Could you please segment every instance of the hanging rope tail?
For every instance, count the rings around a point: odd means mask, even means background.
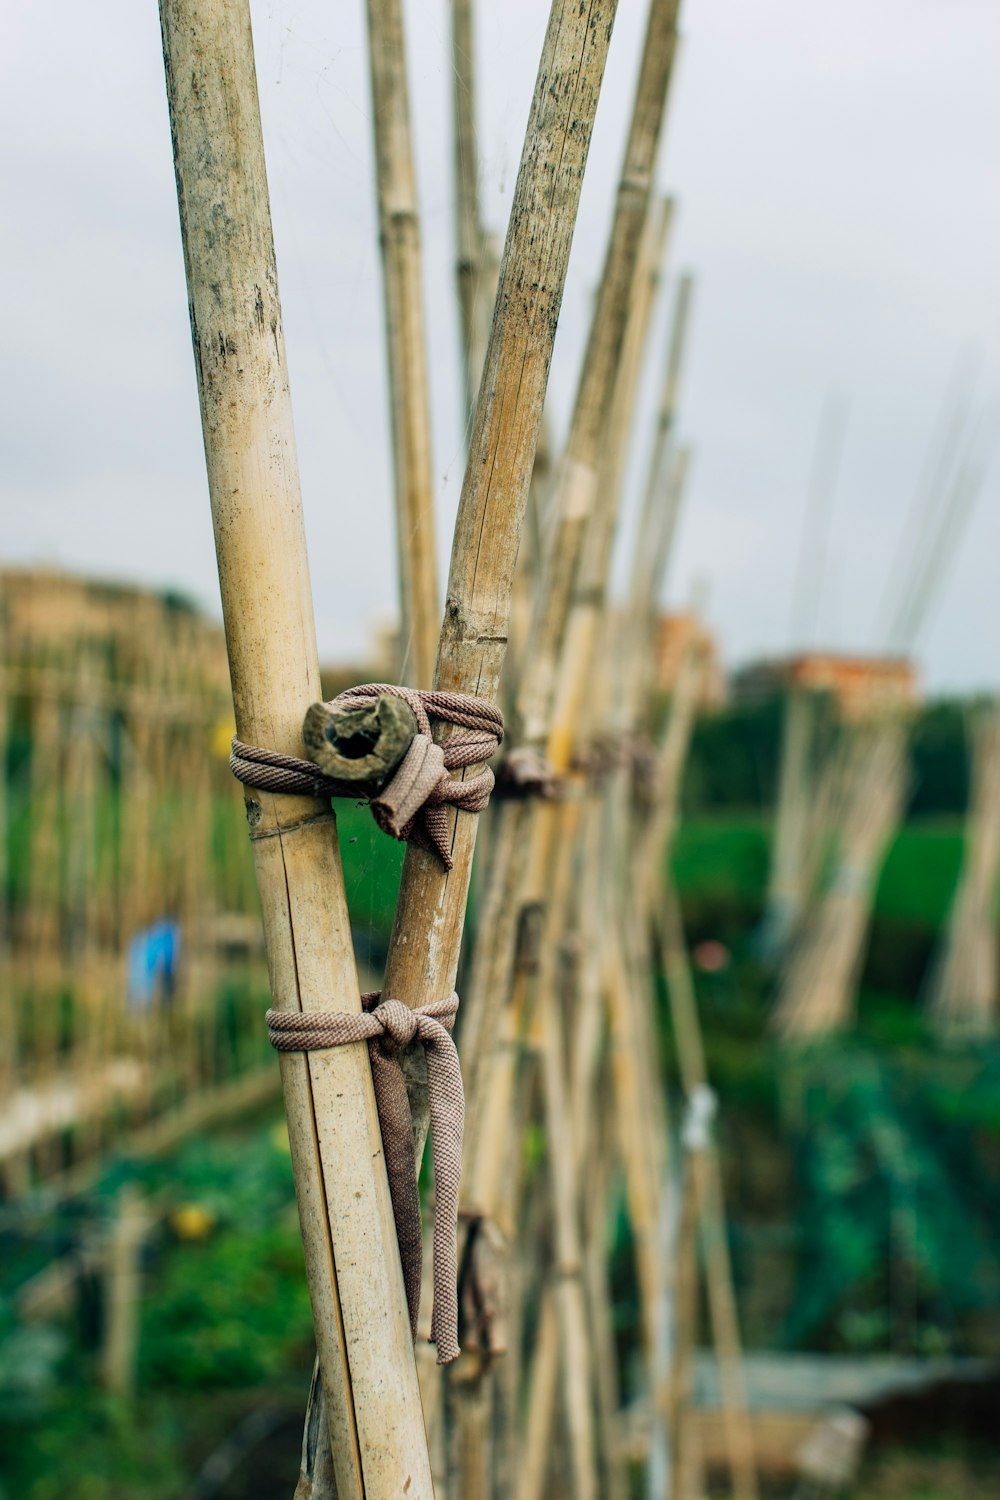
[[[486,808],[496,779],[486,763],[497,751],[504,735],[503,715],[496,706],[471,694],[410,689],[393,684],[373,683],[350,688],[332,701],[331,707],[353,708],[389,695],[407,702],[417,720],[417,734],[391,777],[369,801],[377,826],[396,839],[411,841],[437,852],[447,870],[452,868],[447,810],[450,806],[475,814]],[[229,769],[240,782],[260,790],[315,797],[358,797],[360,787],[324,776],[311,761],[253,746],[233,738]],[[453,729],[439,744],[432,737],[431,718]],[[482,764],[479,773],[457,781],[449,773]]]
[[[381,1000],[380,991],[362,995],[363,1013],[331,1012],[267,1011],[270,1044],[280,1051],[313,1051],[364,1041],[369,1045],[373,1083],[412,1333],[416,1337],[422,1270],[421,1220],[411,1113],[398,1053],[418,1039],[425,1050],[434,1184],[433,1265],[434,1290],[430,1341],[436,1345],[438,1364],[450,1363],[459,1355],[457,1289],[457,1224],[465,1107],[458,1053],[450,1034],[458,1006],[458,994],[412,1009],[395,999]]]

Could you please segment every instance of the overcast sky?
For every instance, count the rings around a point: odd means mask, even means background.
[[[683,603],[698,580],[709,584],[708,612],[730,663],[792,646],[793,594],[809,472],[824,401],[833,393],[848,403],[846,442],[811,641],[851,650],[876,648],[885,585],[944,397],[959,360],[969,360],[987,433],[1000,429],[1000,10],[995,0],[687,0],[660,183],[680,200],[670,268],[693,270],[697,285],[682,425],[697,454],[669,581],[669,599]],[[0,561],[47,564],[186,590],[214,612],[218,605],[155,5],[131,0],[54,7],[8,0],[0,27],[0,179],[3,199]],[[260,0],[253,8],[260,89],[321,653],[329,660],[358,654],[372,619],[395,609],[384,357],[362,0]],[[452,239],[448,9],[443,0],[414,0],[405,7],[422,207],[443,577],[463,463]],[[564,427],[604,244],[641,38],[645,0],[621,0],[580,214],[550,387],[552,419]],[[940,689],[1000,688],[997,611],[1000,463],[994,462],[918,647],[930,687]],[[481,167],[486,219],[504,232],[548,7],[543,0],[506,0],[477,7]]]

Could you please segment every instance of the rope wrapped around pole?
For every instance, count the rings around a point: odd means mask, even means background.
[[[281,1051],[312,1051],[367,1041],[411,1326],[415,1338],[420,1299],[422,1259],[420,1206],[410,1107],[398,1053],[417,1039],[426,1053],[431,1146],[435,1185],[433,1243],[434,1290],[430,1342],[436,1345],[438,1364],[448,1364],[458,1357],[457,1255],[456,1237],[465,1105],[458,1054],[450,1034],[459,1003],[457,993],[413,1010],[396,999],[381,1000],[381,991],[362,994],[363,1013],[267,1011],[268,1034],[272,1046]]]
[[[368,801],[378,827],[396,839],[410,841],[436,851],[447,869],[452,869],[447,812],[449,805],[470,813],[480,813],[487,805],[496,780],[486,761],[497,752],[504,733],[503,715],[495,705],[470,694],[410,689],[392,684],[373,683],[354,687],[337,696],[327,707],[344,710],[364,705],[385,696],[399,698],[409,706],[417,720],[417,732],[391,778]],[[234,737],[230,757],[230,771],[243,784],[262,791],[317,797],[358,797],[360,786],[326,776],[310,761],[247,745]],[[431,718],[456,728],[440,745],[432,738]],[[476,765],[484,766],[475,776],[454,780],[450,773]]]

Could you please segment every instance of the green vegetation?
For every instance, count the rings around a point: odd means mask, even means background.
[[[95,1381],[103,1319],[99,1286],[81,1282],[74,1321],[19,1325],[7,1304],[0,1313],[0,1497],[21,1500],[175,1500],[189,1489],[193,1473],[241,1416],[267,1392],[293,1391],[298,1404],[306,1387],[311,1356],[311,1322],[283,1122],[273,1120],[249,1134],[193,1142],[173,1161],[142,1165],[117,1164],[89,1204],[90,1212],[110,1216],[118,1183],[129,1176],[163,1212],[151,1236],[144,1272],[137,1393],[132,1403],[104,1394]]]

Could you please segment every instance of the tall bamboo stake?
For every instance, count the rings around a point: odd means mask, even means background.
[[[294,754],[300,748],[303,709],[321,694],[248,9],[245,0],[161,0],[164,57],[193,338],[237,730],[242,738]],[[361,1046],[281,1057],[282,1083],[339,1498],[433,1494],[408,1319],[366,1049]],[[361,1008],[334,819],[311,800],[254,794],[247,801],[274,1003],[280,1009]]]
[[[898,714],[852,727],[846,743],[845,802],[837,865],[830,885],[813,911],[789,960],[773,1012],[772,1025],[785,1039],[819,1036],[844,1027],[850,1022],[879,870],[902,812],[906,788],[907,726]]]
[[[465,480],[458,513],[435,677],[436,688],[496,698],[505,651],[514,569],[583,173],[615,8],[614,0],[593,0],[588,8],[555,0],[545,41],[501,268],[496,308],[477,402]],[[454,866],[448,873],[435,855],[410,844],[405,860],[385,976],[385,991],[416,1007],[454,988],[478,818],[460,811],[454,819],[451,850]]]
[[[466,415],[471,417],[486,349],[492,298],[487,282],[487,239],[480,213],[478,151],[476,133],[475,42],[472,0],[451,0],[454,128],[456,272],[461,328],[461,345]]]
[[[581,546],[596,494],[609,413],[633,290],[675,47],[678,0],[650,0],[643,56],[603,272],[578,385],[569,437],[560,465],[543,568],[536,594],[534,616],[518,692],[517,727],[524,743],[553,757],[549,742],[562,643]],[[544,870],[555,825],[536,805],[508,804],[500,810],[485,909],[506,920],[482,925],[487,944],[477,943],[470,997],[476,1043],[463,1049],[463,1065],[473,1070],[488,1066],[496,1048],[499,1011],[511,992],[517,915],[525,896],[545,888]],[[473,1093],[469,1132],[474,1146],[466,1157],[475,1173],[478,1099],[485,1094],[481,1085]],[[558,771],[567,769],[572,747],[572,731],[562,733],[554,763]],[[571,668],[574,682],[590,663],[582,653],[574,653]],[[576,698],[567,690],[567,703]]]
[[[1000,997],[1000,959],[997,934],[996,901],[1000,868],[1000,704],[994,703],[979,712],[971,725],[971,790],[967,820],[965,860],[949,918],[947,933],[931,991],[930,1012],[933,1025],[944,1035],[985,1036],[995,1031]]]
[[[774,842],[764,923],[764,946],[768,957],[777,957],[785,951],[804,913],[807,894],[805,875],[810,817],[814,788],[810,767],[817,716],[815,698],[804,690],[792,688],[785,704],[776,809],[774,820]]]
[[[553,503],[555,514],[518,696],[520,726],[528,744],[546,748],[558,771],[568,770],[576,723],[574,694],[555,699],[559,664],[574,688],[589,665],[580,649],[582,638],[568,637],[565,656],[561,651],[575,573],[594,512],[598,476],[604,471],[604,450],[630,311],[637,303],[635,349],[623,366],[630,383],[620,417],[626,432],[651,295],[651,283],[639,274],[651,183],[673,54],[676,7],[652,0],[646,42],[602,283],[595,308],[570,434]],[[590,1391],[590,1355],[578,1225],[579,1199],[573,1150],[569,1142],[569,1113],[562,1035],[552,966],[565,920],[565,906],[555,898],[547,902],[537,988],[543,1053],[543,1091],[557,1241],[555,1298],[574,1494],[586,1497],[594,1483],[594,1435]],[[492,897],[503,887],[502,910],[513,913],[527,890],[555,891],[564,885],[575,843],[579,804],[563,803],[559,808],[534,806],[501,821]],[[477,1007],[493,998],[490,1018],[481,1017],[475,1065],[496,1054],[498,1000],[509,995],[512,949],[493,942],[486,963],[490,984],[476,991]],[[485,1133],[485,1164],[475,1154],[467,1179],[476,1205],[482,1210],[484,1183],[495,1182],[499,1150]],[[601,535],[613,536],[623,446],[620,442],[618,471],[602,496]],[[646,248],[655,276],[667,226],[665,214]],[[602,590],[611,542],[595,546]],[[522,827],[513,849],[503,841],[517,816]],[[501,1043],[500,1074],[510,1075],[511,1054]],[[507,1013],[515,1027],[518,1005]]]
[[[676,23],[680,0],[651,0],[631,123],[617,193],[616,207],[575,399],[572,420],[554,494],[552,529],[546,551],[528,654],[518,696],[518,706],[523,742],[548,752],[557,770],[566,769],[563,743],[548,743],[555,736],[550,721],[559,665],[559,655],[583,539],[595,507],[602,448],[649,200],[676,46]]]
[[[435,534],[428,360],[423,317],[420,227],[411,136],[401,0],[367,0],[375,152],[394,463],[399,578],[402,606],[401,632],[403,680],[421,687],[431,680],[436,649],[439,612]]]
[[[685,1172],[694,1202],[694,1215],[682,1208],[679,1230],[679,1258],[693,1261],[694,1251],[685,1241],[685,1235],[693,1242],[696,1223],[700,1231],[705,1259],[709,1306],[718,1361],[725,1433],[736,1500],[757,1500],[757,1480],[753,1436],[743,1376],[742,1349],[727,1239],[718,1153],[710,1132],[710,1118],[696,1129],[688,1127],[685,1140]],[[679,903],[671,882],[664,884],[659,933],[670,998],[671,1016],[684,1091],[690,1112],[707,1087],[707,1075],[697,1007],[685,943]],[[694,1310],[683,1310],[678,1302],[676,1316],[681,1324],[695,1317]],[[679,1401],[684,1378],[675,1368]],[[676,1446],[678,1409],[675,1405],[673,1437]],[[696,1286],[686,1293],[696,1299]]]
[[[554,0],[539,68],[500,274],[497,301],[473,423],[468,463],[459,507],[434,686],[496,698],[504,656],[514,569],[583,175],[616,5],[614,0],[593,0],[583,8],[568,0]],[[383,986],[386,993],[416,1007],[454,989],[478,818],[459,812],[452,825],[452,871],[444,870],[437,856],[412,845],[407,849]],[[403,1057],[420,1142],[427,1124],[422,1057]]]

